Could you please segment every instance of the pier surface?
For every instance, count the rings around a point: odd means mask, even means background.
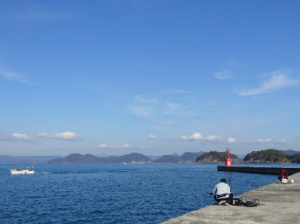
[[[256,207],[236,206],[230,205],[226,206],[220,205],[211,205],[184,215],[164,222],[163,224],[216,224],[250,224],[257,223],[264,224],[283,223],[300,224],[300,173],[298,173],[293,175],[289,176],[289,183],[293,178],[294,183],[283,184],[276,182],[245,193],[234,197],[242,197],[243,201],[259,199],[261,205]]]
[[[268,174],[272,174],[280,176],[281,170],[283,169],[287,170],[288,174],[291,175],[300,172],[300,168],[284,167],[264,167],[246,166],[219,166],[217,167],[218,171],[239,172],[250,173]]]

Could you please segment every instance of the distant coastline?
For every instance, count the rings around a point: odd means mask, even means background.
[[[224,152],[211,151],[209,152],[198,151],[200,152],[186,152],[181,155],[175,153],[167,155],[157,156],[148,156],[138,153],[132,153],[120,156],[112,156],[100,157],[90,154],[85,154],[73,153],[65,157],[59,156],[16,156],[0,155],[0,164],[20,164],[25,163],[29,164],[34,162],[37,163],[49,163],[53,164],[68,163],[219,163],[223,164],[226,156]],[[266,149],[268,150],[254,151],[247,154],[243,159],[238,157],[234,154],[230,154],[233,163],[248,163],[252,164],[265,163],[270,164],[275,163],[300,163],[300,151],[288,150],[283,151],[274,149]]]

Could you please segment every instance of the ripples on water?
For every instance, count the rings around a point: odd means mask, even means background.
[[[139,223],[158,223],[181,215],[214,203],[213,197],[209,195],[215,184],[219,182],[222,177],[231,178],[230,184],[235,195],[237,195],[276,181],[277,177],[272,175],[218,172],[215,164],[99,164],[37,164],[36,168],[37,174],[31,175],[10,175],[7,165],[0,165],[0,188],[1,192],[0,199],[0,217],[1,223],[126,223],[130,224]]]

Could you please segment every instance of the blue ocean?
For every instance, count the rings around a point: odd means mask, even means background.
[[[94,164],[38,164],[34,167],[37,173],[32,175],[10,175],[9,170],[13,165],[0,165],[0,188],[1,192],[0,199],[0,223],[124,223],[132,224],[137,223],[159,223],[214,203],[213,197],[209,195],[215,184],[219,182],[221,178],[227,178],[234,194],[237,195],[276,181],[278,176],[257,174],[239,173],[217,172],[217,164]]]

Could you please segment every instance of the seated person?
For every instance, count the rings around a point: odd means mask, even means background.
[[[213,190],[210,194],[213,195],[214,193],[214,198],[220,205],[220,202],[225,200],[224,204],[227,205],[228,202],[229,204],[233,197],[233,195],[230,191],[230,188],[225,178],[222,178],[220,183],[219,183],[215,186]]]
[[[281,174],[282,175],[277,178],[281,181],[283,180],[281,179],[288,179],[288,171],[284,169],[282,169]]]

